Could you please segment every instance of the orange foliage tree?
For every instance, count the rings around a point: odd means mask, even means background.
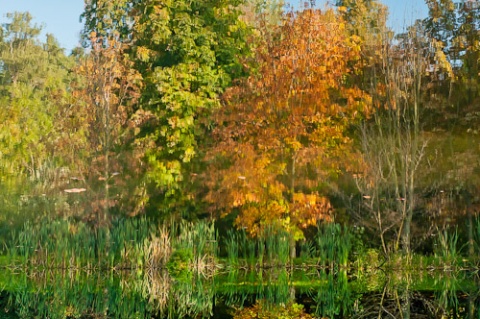
[[[352,141],[346,134],[352,123],[369,114],[370,96],[353,84],[351,80],[360,70],[360,38],[349,36],[342,18],[332,10],[324,11],[308,9],[301,12],[288,14],[273,36],[259,44],[256,52],[259,71],[225,93],[223,107],[214,115],[215,127],[213,131],[214,145],[207,154],[206,159],[210,166],[205,177],[209,190],[207,198],[214,210],[224,216],[235,211],[239,213],[235,221],[236,226],[245,228],[250,235],[257,236],[265,225],[273,225],[287,229],[297,241],[303,237],[303,228],[316,224],[318,220],[332,220],[332,206],[325,196],[325,180],[338,173],[342,165],[339,159],[348,154]]]

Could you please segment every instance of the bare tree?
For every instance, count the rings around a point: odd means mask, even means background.
[[[420,26],[416,25],[410,28],[409,32],[395,43],[388,39],[383,43],[382,64],[375,72],[372,80],[373,102],[377,110],[372,119],[364,123],[361,128],[361,147],[366,170],[355,178],[357,188],[363,195],[362,210],[366,215],[359,214],[357,217],[375,220],[374,226],[378,231],[385,254],[402,249],[408,256],[411,252],[412,219],[418,200],[417,192],[419,167],[424,157],[427,142],[422,133],[420,116],[422,75],[428,64],[429,55],[428,46],[423,45]]]

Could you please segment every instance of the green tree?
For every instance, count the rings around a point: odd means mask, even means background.
[[[53,36],[48,34],[44,43],[38,39],[42,27],[32,24],[32,16],[28,13],[15,12],[6,15],[11,20],[0,27],[1,38],[0,45],[0,123],[0,184],[3,202],[2,209],[5,213],[2,217],[4,221],[15,216],[15,222],[21,223],[28,206],[39,217],[48,210],[43,205],[51,201],[52,197],[58,195],[58,181],[61,161],[56,144],[61,132],[57,123],[63,119],[59,116],[59,107],[69,100],[69,84],[72,78],[69,70],[73,65],[73,60],[67,57]]]
[[[193,1],[180,0],[164,2],[160,4],[155,1],[142,1],[135,10],[144,14],[135,16],[134,33],[134,55],[137,62],[137,68],[145,80],[145,89],[142,95],[141,106],[150,117],[143,129],[145,136],[143,142],[146,146],[146,157],[149,167],[146,180],[152,186],[150,196],[158,198],[160,202],[173,204],[180,201],[180,197],[185,195],[182,189],[189,172],[188,168],[198,151],[199,132],[205,132],[199,125],[199,119],[206,120],[213,109],[220,107],[219,96],[232,81],[244,74],[243,68],[239,61],[239,55],[247,52],[245,41],[247,27],[239,18],[241,13],[238,7],[242,2],[237,0],[217,1]],[[167,200],[175,196],[175,201]]]
[[[3,125],[0,129],[1,161],[3,169],[12,174],[25,174],[32,178],[38,177],[44,164],[55,155],[54,143],[56,134],[55,122],[59,105],[68,97],[69,69],[73,63],[66,57],[54,37],[48,34],[46,43],[41,43],[38,39],[41,28],[35,25],[31,25],[31,15],[27,13],[14,13],[6,15],[12,20],[2,27],[3,40],[0,44],[0,91],[3,109],[0,114]]]
[[[140,2],[137,0],[112,0],[108,1],[102,0],[85,0],[85,7],[81,17],[84,22],[84,29],[82,33],[83,42],[86,47],[91,46],[91,33],[94,32],[97,39],[116,39],[120,42],[124,43],[128,41],[131,35],[132,14],[133,4]],[[107,45],[107,41],[103,44]]]
[[[179,203],[184,199],[189,197],[184,186],[189,184],[186,178],[195,165],[192,161],[198,154],[198,143],[208,126],[208,116],[211,111],[220,106],[219,96],[234,79],[244,74],[243,66],[239,62],[239,55],[248,52],[245,39],[248,32],[247,24],[240,19],[241,12],[239,6],[244,2],[239,0],[211,1],[193,1],[181,0],[160,2],[151,0],[143,1],[106,1],[86,1],[84,37],[93,32],[99,36],[116,37],[120,43],[130,45],[125,51],[134,63],[133,68],[138,71],[143,80],[143,88],[139,103],[132,118],[140,130],[135,139],[136,148],[143,152],[146,169],[143,182],[142,201],[149,199],[150,206],[157,212]]]

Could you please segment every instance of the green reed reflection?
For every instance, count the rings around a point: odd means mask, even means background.
[[[253,271],[235,270],[212,276],[204,276],[194,272],[188,276],[174,277],[167,270],[153,269],[148,270],[95,272],[72,270],[50,270],[32,271],[15,274],[6,270],[0,275],[0,287],[4,288],[0,295],[0,318],[159,318],[210,318],[215,315],[222,318],[258,318],[254,315],[262,314],[263,318],[275,318],[277,314],[289,319],[298,318],[412,318],[420,316],[424,318],[479,318],[478,306],[479,300],[478,278],[476,274],[463,272],[453,273],[412,272],[394,273],[374,272],[353,276],[345,271],[332,271],[314,268],[293,270],[280,267]]]
[[[150,318],[157,315],[163,318],[208,317],[212,314],[214,296],[213,281],[196,276],[187,281],[176,281],[169,277],[167,271],[143,273],[132,272],[116,273],[91,273],[74,271],[61,273],[55,272],[38,272],[34,274],[18,274],[11,277],[10,281],[4,284],[5,289],[2,294],[2,300],[8,300],[5,305],[5,309],[21,318]]]

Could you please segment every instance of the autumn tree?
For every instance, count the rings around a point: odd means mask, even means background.
[[[78,82],[73,84],[75,100],[73,105],[69,106],[64,110],[66,130],[73,129],[73,134],[65,135],[63,144],[69,151],[65,153],[68,159],[75,177],[80,180],[90,194],[89,199],[91,218],[99,222],[104,222],[109,219],[109,207],[116,206],[130,194],[127,190],[126,181],[131,179],[129,169],[135,166],[135,152],[127,145],[134,137],[134,130],[131,126],[131,118],[135,104],[140,94],[141,78],[124,52],[124,46],[115,36],[105,37],[98,37],[93,31],[90,36],[91,50],[85,57],[80,59],[75,71],[79,78]],[[123,185],[124,189],[116,192],[112,199],[110,188],[119,183]],[[98,189],[101,184],[103,189]]]
[[[337,0],[335,4],[340,15],[348,22],[347,29],[351,35],[355,35],[363,39],[368,44],[378,43],[378,37],[381,37],[386,28],[385,28],[387,16],[387,7],[376,0]]]
[[[73,70],[77,78],[71,84],[73,95],[72,101],[64,106],[61,111],[64,120],[60,122],[63,133],[59,144],[66,162],[71,170],[70,177],[79,186],[86,191],[85,200],[86,204],[76,213],[82,218],[104,224],[110,217],[110,208],[114,206],[118,209],[122,208],[128,214],[133,214],[136,208],[123,206],[124,202],[136,197],[130,192],[130,184],[135,184],[132,180],[141,165],[141,160],[132,146],[135,133],[132,117],[139,97],[142,79],[134,67],[128,53],[131,43],[128,15],[129,1],[118,1],[85,1],[85,10],[82,15],[85,25],[82,37],[86,51],[77,50],[73,54],[78,64]],[[114,189],[121,185],[122,191]]]
[[[385,39],[393,37],[393,32],[387,27],[388,7],[375,0],[336,0],[336,5],[338,13],[344,19],[349,35],[354,38],[361,47],[361,65],[362,71],[357,73],[353,81],[369,93],[374,94],[374,89],[371,83],[375,81],[382,75],[376,73],[382,62],[382,52],[384,47]]]
[[[215,210],[223,216],[239,211],[235,221],[236,226],[245,228],[251,236],[259,235],[267,224],[287,229],[295,240],[303,237],[302,228],[316,224],[318,220],[333,220],[331,204],[325,195],[325,184],[329,177],[338,173],[340,166],[339,158],[348,156],[351,140],[346,132],[351,124],[369,113],[369,96],[349,81],[357,71],[360,49],[354,38],[348,36],[345,23],[333,10],[323,11],[309,9],[287,15],[272,44],[266,41],[256,50],[259,72],[228,91],[224,96],[224,106],[215,115],[214,144],[207,157],[210,165],[205,175],[210,190],[207,199]]]

